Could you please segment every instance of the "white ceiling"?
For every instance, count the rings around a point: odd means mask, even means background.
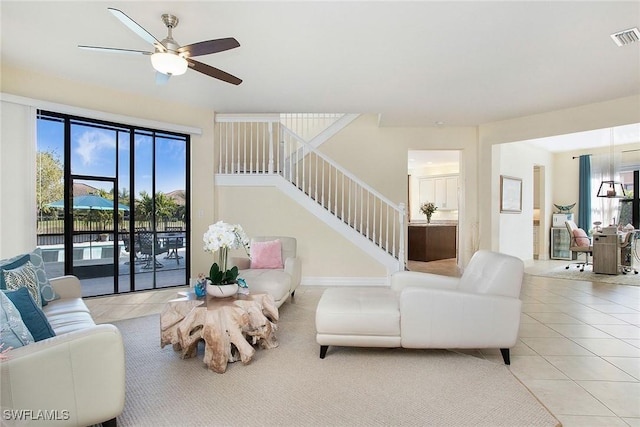
[[[561,152],[572,151],[604,147],[617,146],[637,143],[640,150],[640,124],[635,124],[575,133],[551,137],[542,138],[524,141],[532,145],[554,153]]]
[[[125,2],[1,1],[1,66],[11,65],[138,94],[202,106],[224,113],[331,112],[380,113],[382,126],[431,126],[440,121],[446,126],[469,126],[640,94],[640,43],[617,48],[609,34],[640,25],[640,1],[589,1],[496,1],[427,1],[285,2],[149,1]],[[173,13],[181,19],[173,37],[181,44],[231,36],[239,40],[241,48],[198,58],[245,80],[240,86],[229,85],[190,70],[163,86],[156,86],[149,57],[108,54],[77,49],[78,44],[146,50],[151,48],[107,11],[107,7],[118,7],[160,40],[167,34],[160,14]]]

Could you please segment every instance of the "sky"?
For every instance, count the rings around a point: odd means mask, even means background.
[[[121,172],[118,177],[118,189],[129,188],[130,150],[128,132],[103,129],[72,123],[71,130],[71,158],[72,174],[115,178],[116,172],[116,153],[119,157],[119,167]],[[166,193],[176,190],[185,190],[186,184],[186,142],[172,139],[156,137],[156,191]],[[153,153],[153,139],[147,135],[137,135],[134,145],[135,163],[135,196],[139,195],[142,190],[152,194]],[[63,164],[64,148],[64,126],[62,122],[39,119],[37,125],[37,135],[38,151],[52,152]],[[91,185],[111,191],[111,184],[92,181]],[[116,145],[116,134],[121,142]]]

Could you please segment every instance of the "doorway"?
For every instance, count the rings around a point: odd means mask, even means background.
[[[460,199],[460,150],[409,150],[408,155],[408,236],[408,261],[427,262],[438,261],[447,259],[455,261],[458,257],[458,225],[459,221],[458,210]],[[435,210],[428,219],[421,206],[432,203]]]

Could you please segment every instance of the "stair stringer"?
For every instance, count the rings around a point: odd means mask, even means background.
[[[361,115],[359,114],[344,114],[342,117],[325,129],[319,134],[313,138],[308,142],[312,147],[317,148],[332,137],[338,133]]]
[[[308,211],[358,247],[365,253],[384,266],[387,270],[387,276],[400,270],[400,263],[397,258],[391,255],[328,211],[314,200],[305,194],[299,189],[277,174],[247,175],[243,176],[218,174],[216,177],[216,185],[227,186],[238,186],[275,187],[302,206]]]

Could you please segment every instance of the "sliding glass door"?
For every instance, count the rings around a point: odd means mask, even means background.
[[[38,116],[38,246],[42,248],[48,275],[73,274],[81,279],[84,297],[188,284],[189,235],[188,180],[189,136],[181,135],[41,111]]]

